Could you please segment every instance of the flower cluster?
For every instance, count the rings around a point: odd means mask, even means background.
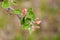
[[[40,23],[41,23],[41,20],[38,18],[36,18],[33,12],[32,8],[29,9],[27,10],[26,8],[22,10],[22,12],[25,15],[26,15],[24,18],[26,17],[27,20],[26,20],[26,25],[24,25],[24,23],[23,24],[26,30],[27,29],[32,32],[32,31],[35,31],[35,29],[40,29]],[[28,20],[28,22],[27,21]],[[27,16],[27,17],[26,16]]]
[[[40,25],[41,21],[38,17],[37,19],[34,13],[32,8],[26,9],[26,8],[21,11],[20,9],[14,9],[11,7],[10,6],[9,2],[8,1],[4,1],[2,4],[2,7],[8,10],[8,11],[11,10],[12,10],[13,13],[17,15],[21,22],[21,24],[23,28],[23,29],[27,30],[31,33],[32,32],[36,30],[34,29],[40,29]]]

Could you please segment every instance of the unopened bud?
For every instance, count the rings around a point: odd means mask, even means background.
[[[25,16],[27,13],[27,9],[26,8],[22,10],[22,12]]]
[[[42,21],[37,21],[36,24],[40,24],[41,22]]]
[[[39,18],[36,18],[36,20],[39,20]]]

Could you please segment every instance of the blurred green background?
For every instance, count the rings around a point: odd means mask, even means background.
[[[34,12],[37,18],[38,17],[42,20],[42,24],[41,22],[40,26],[41,27],[40,30],[36,31],[31,34],[27,31],[23,30],[22,29],[20,22],[18,18],[14,13],[6,11],[6,9],[2,8],[1,5],[2,2],[0,2],[0,40],[60,40],[60,0],[15,0],[17,3],[18,4],[14,5],[11,3],[11,7],[15,9],[21,9],[28,8],[26,9],[31,8],[33,8]],[[12,15],[9,15],[9,13],[12,13]],[[12,1],[13,1],[13,0],[12,0]]]

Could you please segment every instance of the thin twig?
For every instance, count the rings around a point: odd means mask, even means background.
[[[17,16],[20,20],[21,18],[21,16],[17,14]]]

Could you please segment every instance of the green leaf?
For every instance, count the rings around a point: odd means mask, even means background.
[[[13,1],[13,4],[16,5],[18,3],[15,1]]]
[[[22,24],[24,29],[28,29],[29,26],[30,28],[30,23],[31,19],[26,17],[27,16],[24,16],[21,21],[21,25]]]
[[[6,1],[2,2],[2,7],[4,8],[8,8],[9,7],[9,3],[8,0],[4,0]]]
[[[21,10],[17,9],[12,11],[16,14],[21,14]]]
[[[21,20],[21,24],[25,24],[25,18],[24,16]]]
[[[21,20],[21,24],[25,24],[26,22],[26,16],[24,16]]]
[[[28,29],[30,26],[30,21],[32,21],[28,18],[26,18],[24,25],[23,23],[24,27],[23,25],[24,29]]]
[[[21,20],[22,25],[23,24],[28,23],[31,21],[31,18],[26,17],[25,15]]]
[[[29,17],[33,20],[36,18],[34,13],[31,7],[29,10],[28,8],[28,17]]]
[[[26,24],[23,24],[23,29],[27,30],[30,26],[27,22]]]
[[[27,23],[30,23],[31,20],[32,19],[27,17],[26,20]]]

